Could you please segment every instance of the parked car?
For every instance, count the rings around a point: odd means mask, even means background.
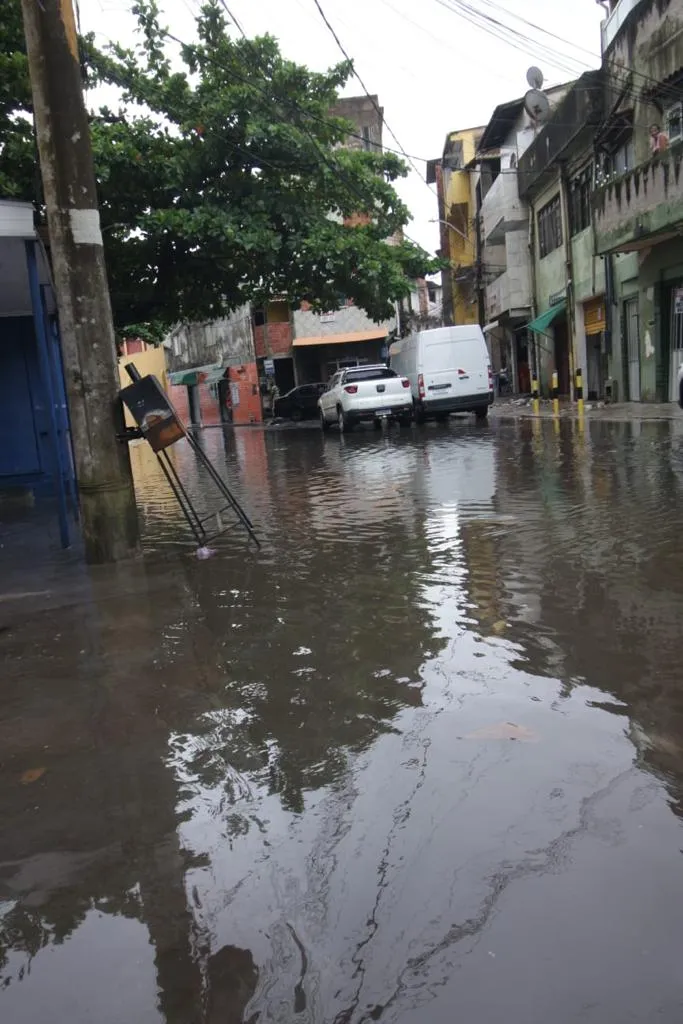
[[[415,406],[415,418],[419,423],[431,417],[444,421],[453,412],[473,412],[479,420],[485,419],[493,399],[493,379],[488,351],[482,330],[478,325],[451,326],[416,332],[393,343],[390,349],[390,365],[396,372],[409,378]]]
[[[402,424],[410,424],[413,417],[413,402],[409,380],[383,364],[352,367],[338,371],[329,381],[318,402],[322,429],[326,432],[335,421],[341,432],[351,430],[358,422],[369,421],[379,426],[384,418],[397,420]]]
[[[274,404],[273,415],[277,417],[287,418],[297,421],[308,418],[315,418],[318,414],[318,399],[325,386],[321,383],[309,383],[292,389],[284,395],[276,399]]]
[[[683,364],[680,365],[678,372],[678,402],[680,407],[683,408]]]

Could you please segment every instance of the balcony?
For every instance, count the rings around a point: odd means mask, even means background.
[[[642,0],[619,0],[618,4],[607,19],[601,26],[602,48],[602,53],[605,54],[609,49],[624,26],[630,14],[638,7]]]
[[[528,215],[519,197],[517,175],[508,171],[498,175],[482,202],[481,210],[483,237],[486,245],[498,245],[504,243],[506,232],[524,227],[528,221]]]
[[[527,265],[519,265],[509,269],[487,285],[485,291],[485,304],[486,318],[489,322],[497,319],[502,316],[507,315],[512,319],[523,317],[530,314],[531,302],[531,286],[529,269]]]
[[[679,235],[683,227],[683,179],[682,175],[683,143],[677,142],[661,155],[655,156],[645,163],[596,189],[593,196],[597,250],[600,254],[635,251]]]

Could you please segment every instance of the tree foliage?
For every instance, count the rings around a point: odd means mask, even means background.
[[[395,155],[340,148],[353,127],[329,113],[352,69],[346,62],[320,75],[283,58],[275,38],[231,39],[218,0],[207,0],[198,16],[196,43],[182,43],[161,26],[155,0],[140,0],[133,9],[139,21],[138,43],[130,51],[114,45],[104,52],[95,47],[92,37],[81,40],[83,65],[90,98],[104,85],[117,87],[117,109],[101,107],[91,115],[92,138],[113,307],[116,325],[212,318],[248,300],[260,303],[276,295],[329,307],[342,292],[379,319],[389,314],[392,302],[408,292],[408,279],[436,270],[437,263],[409,241],[386,242],[407,224],[410,215],[392,185],[407,169]],[[36,178],[30,100],[19,0],[3,0],[0,19],[0,193],[36,200]],[[367,216],[352,228],[343,223],[359,213]]]

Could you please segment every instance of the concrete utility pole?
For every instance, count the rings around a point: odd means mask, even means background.
[[[75,461],[87,561],[108,562],[126,558],[137,552],[138,530],[134,490],[127,446],[117,441],[115,434],[123,428],[123,411],[117,397],[119,382],[113,325],[100,228],[89,126],[83,97],[72,0],[21,0],[33,98],[36,132],[47,213]]]

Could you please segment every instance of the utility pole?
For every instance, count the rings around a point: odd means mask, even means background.
[[[119,381],[114,332],[100,226],[89,126],[82,91],[76,28],[71,0],[21,0],[33,99],[36,132],[46,206],[75,463],[87,561],[94,563],[118,561],[137,552],[138,530],[134,490],[127,446],[115,437],[124,427],[123,409],[118,399]]]

